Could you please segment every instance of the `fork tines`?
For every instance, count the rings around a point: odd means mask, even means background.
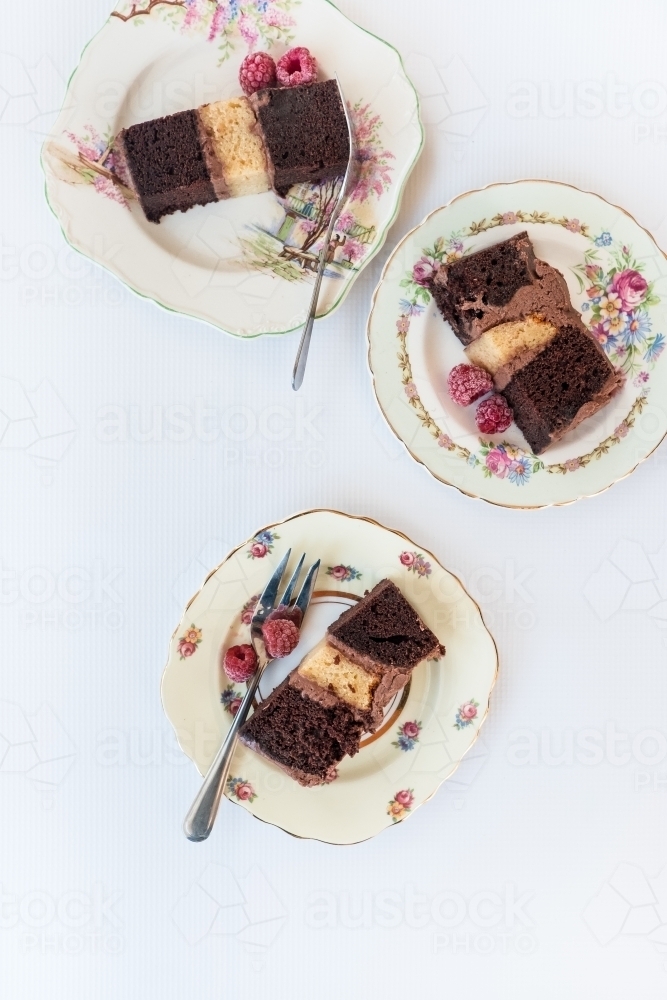
[[[288,549],[269,580],[258,602],[252,621],[253,626],[260,626],[270,612],[280,606],[294,606],[299,608],[304,616],[310,601],[315,582],[320,565],[319,559],[310,567],[295,600],[293,598],[306,557],[304,552],[301,557],[280,598],[278,596],[281,582],[291,555],[291,549]]]

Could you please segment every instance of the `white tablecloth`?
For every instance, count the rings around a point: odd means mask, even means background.
[[[399,237],[432,209],[464,190],[524,176],[570,181],[625,207],[667,247],[667,78],[664,55],[667,9],[659,0],[601,4],[415,0],[338,0],[343,12],[399,47],[424,97],[427,143],[385,250],[362,276],[342,310],[316,329],[305,386],[298,398],[288,388],[296,337],[239,342],[138,299],[109,275],[68,250],[44,199],[38,145],[82,49],[108,14],[109,0],[4,2],[0,64],[1,399],[14,424],[35,410],[39,440],[28,439],[15,424],[0,444],[2,690],[0,694],[0,977],[10,1000],[151,998],[436,996],[617,998],[662,996],[667,985],[667,738],[665,657],[667,608],[666,447],[604,495],[563,509],[515,513],[475,502],[439,484],[406,455],[378,414],[366,365],[365,319],[383,261]],[[206,571],[256,528],[301,509],[322,505],[371,516],[408,534],[460,575],[480,603],[499,644],[502,670],[481,740],[456,777],[406,823],[358,847],[343,849],[293,839],[230,806],[207,844],[188,845],[181,832],[181,818],[198,784],[195,771],[176,749],[158,697],[168,638]],[[164,424],[167,407],[211,408],[219,434],[175,442]],[[268,431],[274,410],[286,433]],[[109,433],[108,414],[121,418],[121,430]]]

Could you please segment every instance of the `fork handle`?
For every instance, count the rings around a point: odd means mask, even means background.
[[[184,831],[188,839],[193,842],[201,842],[207,839],[213,827],[224,790],[239,731],[247,717],[266,665],[258,668],[249,683],[248,688],[225,739],[217,753],[207,773],[201,788],[184,822]]]
[[[327,233],[327,239],[324,247],[321,251],[317,274],[309,311],[309,315],[303,331],[294,366],[292,384],[294,391],[298,391],[301,387],[303,381],[317,309],[321,287],[327,260],[329,245],[331,237]]]

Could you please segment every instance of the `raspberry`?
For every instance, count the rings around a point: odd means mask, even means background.
[[[448,387],[450,395],[454,402],[464,407],[469,405],[480,397],[493,389],[493,381],[489,373],[482,369],[471,365],[459,364],[452,369],[448,377]]]
[[[276,85],[276,65],[272,57],[267,52],[257,52],[248,55],[243,61],[239,74],[240,84],[244,92],[249,97],[258,90]]]
[[[306,47],[298,47],[288,51],[277,63],[277,75],[278,83],[284,87],[294,87],[302,85],[310,85],[316,82],[317,76],[317,62]]]
[[[494,434],[504,432],[509,427],[513,420],[513,413],[505,399],[499,395],[494,395],[480,403],[476,411],[476,424],[481,433]]]
[[[267,653],[271,659],[286,657],[295,649],[298,644],[300,636],[299,630],[293,621],[282,619],[276,619],[266,622],[263,626],[262,631]]]
[[[293,622],[299,630],[303,617],[301,610],[297,606],[289,607],[284,605],[280,605],[267,616],[267,621],[286,620]]]
[[[257,656],[253,646],[247,644],[234,646],[228,649],[225,654],[224,661],[224,668],[227,675],[231,681],[238,683],[242,683],[248,680],[255,673],[257,666]]]

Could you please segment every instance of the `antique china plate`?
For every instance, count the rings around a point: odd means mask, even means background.
[[[212,324],[229,333],[244,337],[290,332],[306,320],[332,185],[295,187],[284,201],[268,193],[195,208],[163,219],[159,225],[148,223],[132,194],[114,184],[113,138],[124,126],[241,94],[238,78],[239,65],[249,50],[268,50],[277,59],[294,44],[308,46],[318,59],[322,79],[338,74],[353,115],[359,149],[359,181],[337,225],[335,257],[326,270],[319,315],[328,315],[342,303],[356,277],[382,246],[399,209],[403,188],[424,144],[417,95],[394,48],[351,22],[327,0],[122,0],[99,33],[91,40],[70,82],[62,111],[43,149],[47,199],[72,246],[111,271],[131,289],[165,307]]]
[[[658,446],[667,431],[667,362],[662,357],[667,335],[667,260],[648,232],[621,208],[571,186],[547,181],[518,181],[467,193],[436,211],[403,239],[388,261],[376,292],[368,325],[369,361],[378,403],[388,423],[411,454],[437,478],[469,495],[506,507],[532,508],[569,503],[601,492],[628,474]],[[573,303],[614,364],[625,375],[625,386],[610,404],[536,459],[515,424],[504,434],[490,439],[479,436],[474,419],[475,406],[463,409],[454,404],[447,393],[446,376],[453,366],[467,359],[450,326],[442,320],[424,283],[438,265],[509,237],[526,229],[539,256],[558,268],[566,277]]]
[[[360,753],[339,765],[339,777],[330,785],[312,789],[302,788],[277,767],[240,744],[235,753],[226,790],[227,797],[259,818],[294,835],[335,844],[348,844],[365,840],[409,817],[454,771],[475,740],[486,717],[498,667],[496,644],[485,626],[479,608],[461,585],[431,554],[402,535],[368,519],[329,510],[313,510],[265,528],[228,555],[188,605],[172,641],[162,683],[163,705],[184,751],[204,775],[231,723],[233,710],[243,692],[241,686],[231,684],[221,668],[221,658],[228,646],[249,641],[249,621],[256,598],[286,549],[292,547],[292,565],[304,550],[310,560],[320,557],[322,564],[298,649],[291,657],[272,665],[260,691],[264,698],[323,636],[327,625],[384,577],[393,579],[447,649],[444,658],[418,666],[407,689],[389,707],[380,731],[364,739]]]

